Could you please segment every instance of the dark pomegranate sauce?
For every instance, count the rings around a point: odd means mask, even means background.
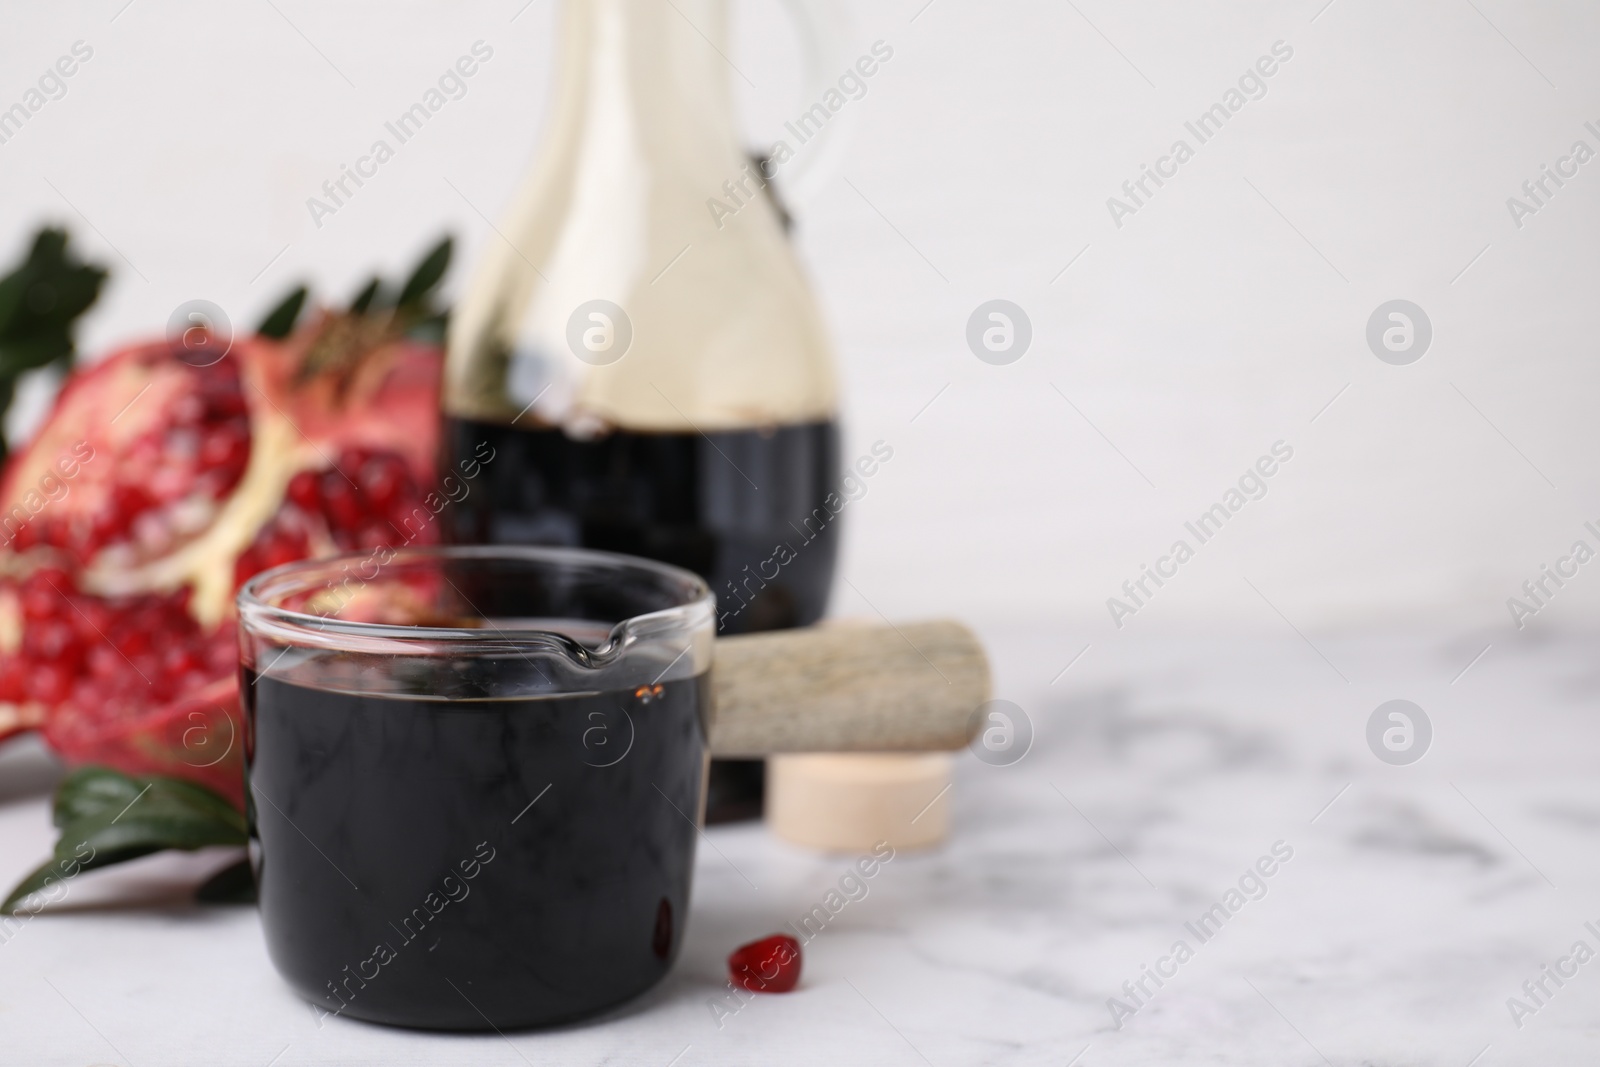
[[[277,968],[325,1020],[330,1014],[429,1029],[500,1030],[549,1024],[588,1015],[639,994],[665,975],[682,941],[703,783],[707,688],[704,675],[624,690],[501,700],[464,694],[432,699],[310,688],[275,676],[244,677],[251,843],[269,952]]]
[[[462,544],[520,544],[582,547],[637,555],[700,573],[718,599],[718,635],[807,626],[822,617],[833,576],[839,527],[824,501],[838,486],[838,429],[833,421],[747,430],[680,433],[616,431],[594,440],[576,440],[559,429],[526,430],[448,417],[443,431],[446,462],[453,464],[488,442],[497,455],[480,486],[447,513],[449,539]]]

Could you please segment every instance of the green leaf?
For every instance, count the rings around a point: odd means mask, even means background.
[[[120,853],[97,852],[79,859],[69,852],[67,857],[60,856],[58,847],[58,855],[37,868],[19,883],[0,906],[0,915],[14,914],[33,894],[49,889],[53,883],[67,884],[73,878],[85,871],[135,859],[159,850],[155,848],[134,849]]]
[[[144,784],[130,775],[105,767],[85,766],[72,771],[58,785],[53,804],[53,824],[60,829],[74,822],[96,817],[106,812],[119,812],[135,801],[144,790]]]
[[[212,845],[244,844],[245,836],[232,826],[205,813],[173,806],[142,808],[142,802],[120,818],[86,820],[63,827],[61,842],[86,843],[96,851],[116,852],[135,848],[192,850]]]
[[[382,285],[381,278],[373,277],[354,299],[349,309],[351,313],[356,315],[365,314],[372,305],[379,293]]]
[[[0,339],[0,376],[14,378],[26,371],[44,366],[72,351],[73,345],[69,327],[53,324],[39,324],[33,333],[14,339]]]
[[[453,239],[446,235],[423,258],[405,283],[396,302],[399,307],[421,306],[428,293],[442,280],[448,268],[452,256]]]
[[[107,275],[103,268],[74,259],[68,249],[68,236],[64,230],[46,228],[36,234],[25,260],[0,279],[0,379],[12,385],[19,374],[55,362],[68,367],[74,355],[73,328],[76,320],[97,298]],[[0,398],[0,420],[8,410],[14,389],[8,387]]]
[[[15,387],[15,379],[0,376],[0,414],[8,409],[14,397]],[[0,463],[4,463],[9,453],[9,449],[2,433],[0,435]]]
[[[64,831],[70,826],[135,819],[152,812],[161,815],[188,815],[228,826],[242,838],[246,829],[244,816],[224,798],[204,787],[183,779],[161,775],[135,777],[107,767],[88,766],[77,769],[66,777],[58,788],[54,808],[54,823]]]
[[[46,327],[67,328],[96,300],[107,274],[97,266],[75,261],[67,252],[67,236],[65,231],[46,229],[37,234],[27,258],[14,270],[0,279],[0,341],[15,342],[26,338]]]
[[[212,845],[240,845],[246,842],[245,817],[220,795],[188,781],[164,776],[132,776],[104,767],[85,767],[71,773],[58,787],[52,816],[61,833],[52,858],[23,880],[0,906],[0,914],[8,913],[55,879],[66,881],[85,870],[95,869],[166,849],[192,850]]]
[[[259,335],[275,339],[285,338],[292,332],[308,295],[308,288],[302,285],[290,292],[258,325],[256,331]]]

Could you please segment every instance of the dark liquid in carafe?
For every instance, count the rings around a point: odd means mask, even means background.
[[[824,506],[838,463],[837,428],[832,422],[705,434],[614,432],[592,441],[575,440],[558,429],[526,430],[452,418],[444,431],[449,463],[483,456],[486,444],[494,454],[464,499],[444,512],[448,536],[458,543],[566,545],[634,554],[689,569],[705,577],[718,599],[718,635],[809,625],[822,616],[832,578],[837,542],[835,516]]]
[[[247,673],[245,693],[250,830],[269,954],[297,991],[327,1012],[403,1026],[472,1030],[542,1025],[591,1014],[643,991],[665,975],[680,945],[687,911],[702,780],[706,689],[703,675],[633,690],[512,699],[420,699],[323,690]]]
[[[837,517],[824,503],[837,490],[838,430],[833,420],[755,430],[672,433],[616,431],[594,440],[578,441],[558,429],[525,430],[464,419],[445,420],[446,467],[491,456],[463,499],[443,512],[447,537],[459,543],[566,545],[634,554],[690,569],[706,579],[718,601],[718,634],[725,635],[808,625],[822,617],[833,575],[838,540]],[[759,761],[716,761],[713,766],[707,821],[724,821],[760,815],[763,764]]]

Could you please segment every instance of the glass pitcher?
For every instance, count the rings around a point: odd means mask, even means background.
[[[567,0],[562,13],[561,74],[543,144],[451,319],[444,395],[446,468],[488,460],[468,496],[448,512],[448,535],[457,542],[580,546],[643,556],[692,570],[706,579],[718,601],[717,628],[723,634],[806,625],[823,616],[832,579],[838,539],[838,396],[831,343],[785,232],[771,181],[825,155],[832,117],[825,105],[762,161],[747,156],[736,133],[726,36],[727,0]],[[712,821],[759,813],[759,765],[715,768],[709,809]],[[826,55],[826,21],[816,7],[803,7],[809,54]]]

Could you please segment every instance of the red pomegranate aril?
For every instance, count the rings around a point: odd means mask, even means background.
[[[303,545],[298,545],[286,539],[280,539],[270,543],[262,556],[262,570],[269,569],[303,558],[306,554]]]
[[[355,489],[338,470],[331,470],[323,474],[320,487],[324,514],[335,529],[353,533],[367,516]]]
[[[151,634],[149,630],[138,626],[122,629],[113,638],[113,644],[122,655],[130,658],[144,652],[150,646]]]
[[[403,460],[393,454],[380,454],[371,457],[360,467],[357,482],[366,498],[375,510],[387,511],[410,480]]]
[[[356,542],[357,547],[363,549],[374,549],[391,545],[397,538],[387,522],[380,521],[370,521],[363,524],[358,532]]]
[[[248,425],[239,421],[232,421],[208,432],[202,442],[200,450],[200,462],[208,467],[225,467],[242,466],[250,448]]]
[[[17,703],[25,699],[27,691],[27,671],[20,657],[8,656],[0,656],[0,702]]]
[[[740,946],[728,958],[730,981],[737,986],[753,992],[783,993],[793,990],[799,981],[802,962],[800,944],[793,936],[778,934]]]
[[[119,528],[127,528],[136,516],[147,509],[154,502],[142,485],[118,483],[111,488],[110,503],[110,516]]]
[[[198,430],[193,427],[180,425],[167,433],[163,451],[169,460],[177,460],[192,462],[198,457],[202,438]],[[192,395],[180,398],[179,403],[188,400],[196,399]]]
[[[232,674],[239,668],[238,648],[231,629],[225,629],[219,636],[211,639],[205,648],[206,666],[209,675],[213,677],[224,674]]]
[[[162,554],[172,547],[175,541],[174,531],[167,513],[162,510],[150,510],[143,513],[136,518],[130,530],[131,538],[141,550],[151,555]]]
[[[79,546],[81,555],[86,558],[103,546],[117,540],[125,526],[121,516],[109,508],[98,512],[89,519],[89,531]]]
[[[31,580],[24,588],[21,598],[24,619],[29,621],[51,618],[55,616],[60,608],[64,606],[62,593],[45,581],[41,581],[36,584]],[[45,572],[36,572],[35,579]]]
[[[289,500],[302,510],[310,514],[317,514],[321,509],[321,493],[316,472],[305,470],[294,475],[287,488],[286,495]]]
[[[70,662],[75,665],[81,658],[83,650],[78,640],[78,636],[70,622],[60,618],[40,619],[28,626],[23,633],[22,652],[25,658],[34,661],[54,662],[61,661]]]
[[[207,413],[208,406],[205,397],[199,393],[187,393],[177,398],[171,405],[169,410],[176,424],[181,425],[200,423]]]
[[[34,664],[29,674],[27,688],[28,698],[48,705],[58,703],[66,698],[72,689],[72,671],[63,664],[46,662]]]
[[[128,669],[128,661],[113,645],[103,644],[91,645],[85,658],[88,668],[93,676],[102,678],[115,676]]]
[[[103,703],[106,699],[106,688],[96,679],[92,677],[80,677],[72,684],[71,699],[76,703],[83,706],[93,706]]]
[[[261,560],[261,553],[254,545],[244,551],[237,559],[234,566],[234,582],[236,587],[241,586],[253,576],[265,569]]]
[[[81,641],[90,646],[104,641],[106,627],[112,624],[111,614],[104,603],[90,598],[79,598],[71,604],[72,610],[70,620],[73,624]]]
[[[200,665],[200,661],[190,649],[182,646],[175,646],[168,649],[162,658],[162,668],[165,673],[172,675],[181,675],[195,669]]]
[[[168,623],[168,614],[161,599],[153,597],[144,599],[138,603],[129,619],[129,625],[138,632],[154,634],[161,631],[164,625]]]

